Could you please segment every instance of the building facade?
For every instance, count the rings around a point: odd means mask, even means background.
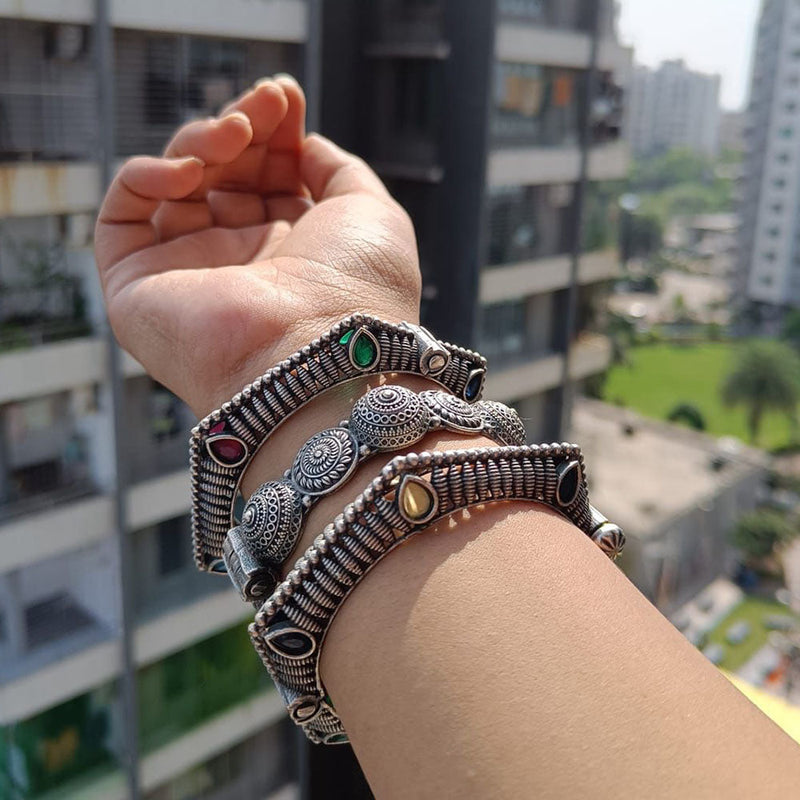
[[[128,357],[113,359],[91,252],[94,217],[101,198],[98,24],[87,3],[60,3],[57,13],[32,0],[0,1],[0,797],[73,797],[219,800],[255,797],[369,797],[365,784],[314,780],[315,764],[353,767],[347,748],[301,748],[243,629],[248,613],[226,581],[196,573],[190,554],[186,444],[193,419],[187,408]],[[615,42],[611,2],[528,0],[407,2],[403,0],[206,0],[191,5],[146,1],[111,4],[114,158],[159,151],[177,124],[212,113],[261,76],[290,71],[302,80],[321,131],[367,158],[410,212],[417,228],[424,279],[423,320],[445,338],[481,348],[492,361],[487,395],[518,405],[532,439],[555,438],[564,428],[569,389],[605,369],[610,345],[593,327],[602,284],[616,274],[612,201],[602,182],[624,176],[629,159],[620,132],[630,54]],[[115,418],[122,407],[125,424],[115,440]]]
[[[641,65],[635,67],[631,84],[629,137],[633,153],[638,156],[650,156],[676,147],[685,148],[712,157],[718,153],[720,117],[719,101],[720,75],[709,75],[690,70],[679,60],[663,62],[656,70]]]
[[[101,34],[90,3],[62,3],[55,15],[40,3],[0,3],[0,545],[0,795],[4,798],[75,797],[164,799],[266,797],[297,779],[297,750],[291,725],[243,630],[248,613],[227,584],[195,572],[188,521],[187,440],[194,419],[183,403],[150,379],[130,357],[121,360],[121,398],[113,392],[103,310],[92,257],[92,230],[101,195],[97,44]],[[306,2],[209,1],[193,5],[191,18],[172,3],[112,4],[115,157],[159,152],[176,125],[207,114],[263,76],[283,71],[302,75],[309,24]],[[115,448],[114,405],[124,402],[126,426]],[[133,687],[135,725],[125,701],[126,684]],[[129,613],[123,613],[123,585],[128,592]]]
[[[768,0],[763,4],[756,34],[748,109],[746,113],[745,134],[746,152],[743,178],[741,184],[741,209],[740,260],[736,289],[752,303],[755,318],[775,333],[786,309],[800,304],[800,179],[797,174],[800,161],[800,25],[800,4],[791,0]]]
[[[410,213],[417,230],[423,276],[423,321],[448,340],[471,343],[491,360],[486,395],[518,406],[532,439],[557,437],[564,426],[567,386],[603,371],[610,359],[610,343],[595,331],[598,287],[617,274],[612,200],[603,190],[603,181],[624,177],[629,164],[627,147],[620,135],[631,55],[616,42],[612,2],[523,0],[418,2],[342,0],[324,20],[323,72],[326,82],[320,108],[323,131],[370,161]],[[347,23],[355,17],[363,21],[357,28]]]

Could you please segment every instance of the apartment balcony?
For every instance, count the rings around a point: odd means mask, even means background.
[[[514,20],[502,17],[495,32],[495,57],[501,61],[528,63],[569,68],[587,69],[590,62],[591,50],[591,39],[588,33],[566,29],[557,29],[528,24],[526,19]],[[620,45],[610,37],[601,40],[598,56],[598,66],[601,70],[616,72],[626,77],[631,67],[632,57],[631,49]]]
[[[59,215],[84,212],[93,212],[99,207],[101,195],[99,169],[96,165],[87,161],[61,162],[38,161],[30,163],[0,163],[0,217]]]
[[[308,27],[306,2],[302,0],[212,0],[200,4],[187,0],[177,0],[167,3],[156,0],[137,0],[137,3],[114,3],[111,7],[111,24],[116,27],[147,31],[186,33],[209,36],[251,39],[293,43],[306,41]],[[42,3],[38,0],[0,0],[0,17],[23,21],[58,22],[90,26],[94,21],[93,5],[82,0],[66,0],[57,4]]]
[[[574,342],[571,349],[570,368],[570,377],[575,380],[580,380],[602,372],[610,365],[612,357],[612,347],[610,339],[605,335],[589,332],[582,332]]]
[[[0,680],[0,726],[26,719],[118,676],[122,668],[120,642],[113,637],[94,643],[72,648],[69,654],[48,663],[39,662],[28,671],[15,671],[16,677]],[[246,639],[244,628],[246,620],[252,617],[252,609],[242,602],[223,577],[204,576],[215,585],[215,590],[202,597],[188,600],[171,610],[141,622],[134,631],[134,657],[137,665],[144,667],[192,646],[197,642],[233,627]],[[107,601],[115,596],[110,588],[105,597]],[[226,591],[216,590],[216,586],[225,587]]]
[[[570,283],[572,257],[565,254],[551,257],[495,266],[481,273],[479,291],[480,302],[484,305],[514,300],[523,297],[566,289]],[[619,270],[619,261],[617,251],[612,249],[581,254],[579,259],[578,276],[578,285],[588,285],[617,277]]]
[[[499,401],[509,403],[550,390],[560,385],[563,381],[564,359],[562,354],[553,352],[537,355],[524,355],[488,372],[485,392],[487,396]],[[607,368],[611,361],[612,351],[610,340],[601,334],[583,333],[573,343],[570,354],[570,377],[574,380],[579,380],[601,372]]]
[[[580,172],[580,149],[576,146],[553,148],[532,146],[493,150],[489,155],[487,170],[487,181],[490,186],[571,182],[578,180]],[[592,147],[589,160],[589,180],[607,180],[625,177],[631,160],[627,142],[617,141]]]
[[[561,383],[563,368],[563,356],[557,353],[547,353],[536,356],[522,357],[487,373],[485,395],[500,402],[511,403],[526,397],[544,392],[557,386]]]
[[[0,285],[0,353],[33,347],[63,340],[87,336],[92,331],[84,310],[84,300],[80,284],[76,279],[60,276],[51,285],[10,287]]]
[[[68,797],[92,798],[111,797],[115,795],[100,795],[81,790],[89,782],[97,784],[113,775],[117,765],[113,742],[119,734],[115,729],[120,719],[120,708],[113,686],[105,685],[100,688],[85,692],[21,722],[0,728],[0,795],[10,798],[41,798],[58,796],[67,785],[77,790]]]
[[[0,613],[3,623],[3,634],[0,640],[0,684],[7,685],[114,639],[119,622],[116,610],[116,574],[112,542],[107,542],[20,568],[0,575]]]
[[[90,417],[71,413],[78,401],[68,392],[58,392],[0,406],[0,525],[15,518],[95,494],[97,487],[91,465],[93,445],[88,427]]]
[[[286,783],[286,748],[292,740],[277,724],[286,720],[285,708],[275,690],[267,690],[229,708],[141,758],[138,777],[142,792],[154,792],[158,800],[173,798],[171,782],[178,781],[176,789],[182,797],[187,785],[215,786],[230,792],[227,796],[246,797],[267,796],[272,789]],[[73,769],[70,778],[62,781],[56,789],[37,795],[38,800],[68,800],[79,796],[83,800],[129,800],[126,779],[113,755],[101,745],[95,748],[95,760],[82,771]],[[36,765],[35,757],[30,748],[25,752],[26,764]],[[10,727],[4,734],[9,741],[20,737],[18,732]],[[202,773],[195,781],[186,780],[187,774],[196,770]],[[0,790],[3,786],[2,780],[3,766],[0,754]],[[22,729],[29,723],[23,723],[16,728]]]

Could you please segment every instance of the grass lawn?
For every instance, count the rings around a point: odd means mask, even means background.
[[[628,364],[611,367],[603,392],[604,401],[620,403],[647,416],[664,419],[678,403],[690,403],[697,407],[705,420],[707,432],[717,436],[735,436],[747,442],[749,438],[746,426],[746,412],[743,407],[729,408],[722,405],[720,398],[720,386],[735,362],[737,343],[710,342],[699,344],[658,344],[635,347],[628,351]],[[766,413],[763,419],[758,445],[770,450],[788,444],[791,440],[791,426],[786,416],[778,413]]]
[[[742,666],[762,647],[766,644],[769,631],[763,624],[763,617],[773,615],[791,615],[786,606],[776,602],[753,597],[745,597],[708,635],[707,644],[716,643],[721,645],[724,651],[724,656],[718,667],[733,672]],[[729,627],[741,620],[747,620],[751,626],[751,632],[739,645],[732,645],[727,642],[725,635]]]

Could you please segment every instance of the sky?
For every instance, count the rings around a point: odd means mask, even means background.
[[[716,73],[721,76],[721,106],[727,110],[739,110],[746,104],[750,70],[750,59],[760,2],[756,0],[618,0],[620,8],[619,31],[621,43],[634,46],[634,62],[655,67],[663,60],[682,58],[688,67],[701,72]]]

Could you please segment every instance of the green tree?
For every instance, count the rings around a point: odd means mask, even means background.
[[[742,515],[731,532],[730,537],[732,544],[750,558],[759,559],[769,556],[777,545],[794,537],[795,531],[791,524],[779,512],[769,509],[760,509]]]
[[[721,387],[722,401],[729,406],[745,406],[748,416],[747,423],[752,443],[757,441],[763,415],[767,410],[784,412],[794,424],[797,404],[800,397],[800,360],[792,348],[782,342],[766,340],[753,340],[740,349],[738,360]]]

